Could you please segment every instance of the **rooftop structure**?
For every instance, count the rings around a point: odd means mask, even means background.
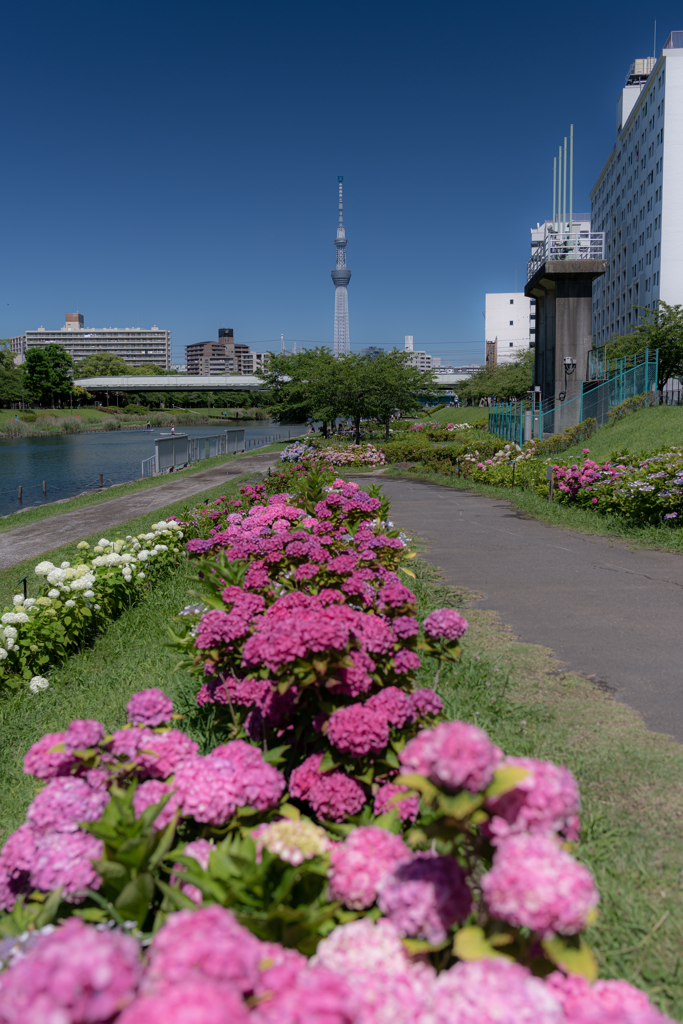
[[[410,364],[423,371],[434,369],[440,366],[441,362],[441,357],[435,357],[423,350],[414,350],[413,344],[414,340],[414,336],[408,334],[405,338],[405,352],[410,353]]]
[[[347,268],[345,251],[347,243],[343,221],[343,176],[338,176],[339,198],[339,219],[335,241],[336,251],[336,267],[331,273],[335,288],[334,356],[348,355],[350,350],[348,311],[348,295],[347,288],[352,272]]]

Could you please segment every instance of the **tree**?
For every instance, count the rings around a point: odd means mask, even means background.
[[[0,403],[9,405],[13,402],[20,401],[23,377],[23,370],[21,366],[15,365],[11,346],[10,339],[0,339]]]
[[[270,395],[269,407],[282,423],[304,422],[309,419],[319,419],[323,421],[323,432],[326,433],[327,423],[332,422],[340,412],[333,402],[333,379],[338,362],[327,347],[319,347],[294,354],[273,353],[265,366],[257,371],[257,376],[263,381]]]
[[[534,359],[534,351],[526,351],[516,362],[482,367],[458,387],[460,397],[476,402],[482,398],[493,396],[501,400],[523,399],[531,388]]]
[[[385,426],[385,435],[388,440],[392,415],[397,411],[408,414],[419,410],[421,406],[420,398],[432,393],[436,383],[433,371],[421,371],[410,363],[410,355],[405,352],[395,349],[391,352],[379,354],[375,359],[371,376],[374,387],[369,403],[372,416]]]
[[[661,392],[669,378],[679,378],[683,376],[683,305],[670,305],[660,299],[656,309],[652,310],[637,306],[642,318],[629,335],[613,337],[606,345],[607,357],[618,359],[644,353],[648,348],[653,352],[659,349],[659,358],[657,387]]]
[[[74,378],[84,378],[110,376],[123,376],[135,372],[120,356],[110,353],[103,353],[87,356],[75,364]]]
[[[25,390],[30,398],[43,406],[49,401],[54,408],[55,399],[62,400],[68,397],[72,389],[72,375],[75,367],[72,358],[60,344],[48,344],[28,349],[25,361]]]

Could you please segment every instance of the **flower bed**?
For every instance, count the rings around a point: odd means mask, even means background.
[[[582,933],[595,916],[599,896],[589,871],[568,851],[579,835],[579,792],[571,772],[549,762],[505,756],[482,730],[465,722],[443,722],[438,694],[414,687],[419,658],[456,659],[468,624],[455,609],[439,609],[418,623],[413,595],[404,582],[413,552],[380,518],[381,501],[339,480],[309,512],[283,493],[269,496],[255,487],[222,530],[187,543],[204,579],[204,605],[179,618],[174,637],[195,678],[197,706],[181,732],[170,701],[159,689],[138,692],[128,704],[129,725],[110,734],[96,721],[74,721],[64,733],[45,735],[25,756],[25,771],[45,783],[0,854],[0,928],[5,972],[0,975],[0,1021],[70,1024],[223,1024],[253,1020],[255,1024],[485,1024],[493,1020],[547,1024],[652,1024],[664,1020],[641,992],[624,982],[595,982],[596,966]]]
[[[683,448],[674,448],[645,458],[599,464],[585,457],[583,463],[564,466],[557,464],[553,466],[554,481],[561,501],[606,514],[625,516],[638,522],[653,523],[666,522],[673,526],[683,522]],[[590,450],[584,449],[584,455],[588,455]]]
[[[46,679],[35,674],[72,653],[93,637],[115,616],[137,599],[154,582],[173,568],[184,554],[181,542],[183,534],[177,522],[155,523],[150,532],[113,541],[103,537],[93,549],[84,540],[78,544],[79,556],[73,563],[64,562],[58,567],[44,560],[35,567],[34,574],[45,581],[38,598],[24,598],[23,594],[15,594],[12,607],[5,607],[0,618],[0,681],[7,683],[31,680],[30,687],[33,692],[45,687]]]
[[[373,466],[385,464],[385,459],[382,451],[371,444],[333,444],[324,446],[316,442],[299,441],[286,447],[281,453],[280,458],[282,462],[301,462],[310,460],[325,466]]]

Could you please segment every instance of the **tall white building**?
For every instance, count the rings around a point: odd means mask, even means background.
[[[593,231],[605,231],[605,257],[608,261],[608,271],[593,283],[593,341],[601,346],[613,335],[626,334],[638,318],[637,306],[655,309],[658,298],[670,304],[683,304],[683,31],[675,31],[670,34],[658,59],[647,58],[634,61],[617,103],[615,144],[591,194]]]
[[[441,364],[441,357],[435,357],[422,350],[414,350],[413,346],[414,336],[405,336],[405,351],[409,353],[411,357],[409,361],[412,365],[423,371],[438,368]]]
[[[131,366],[138,366],[148,363],[156,364],[163,369],[171,369],[171,332],[154,326],[150,329],[133,328],[123,329],[114,328],[85,329],[83,315],[66,313],[64,326],[57,330],[48,330],[42,327],[36,330],[30,330],[12,340],[12,351],[23,360],[28,349],[49,344],[61,344],[76,362],[88,356],[108,353],[119,355]]]
[[[485,337],[487,357],[487,364],[513,363],[525,352],[534,347],[535,341],[535,300],[529,298],[522,293],[485,293]]]

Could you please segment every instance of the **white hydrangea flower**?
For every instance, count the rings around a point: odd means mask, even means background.
[[[12,650],[17,646],[14,640],[10,639],[6,639],[5,644],[6,647],[8,651]]]
[[[55,568],[48,574],[46,578],[47,582],[53,586],[60,583],[64,581],[65,577],[65,570]]]
[[[104,548],[99,545],[96,545],[93,549],[93,550],[97,555],[101,555],[103,553],[104,549]]]
[[[105,564],[109,566],[113,566],[118,564],[121,562],[122,556],[114,552],[111,552],[105,556]]]
[[[77,567],[76,572],[76,578],[84,577],[83,576],[90,573],[90,569],[86,564],[82,564]]]
[[[151,533],[144,534],[143,537],[146,540],[153,540],[156,538],[156,534],[153,532],[149,532]]]
[[[150,552],[146,549],[140,551],[138,555],[138,560],[143,562],[147,560],[150,556]]]
[[[86,591],[96,584],[96,577],[94,573],[86,573],[72,583],[72,590],[81,590]]]
[[[94,591],[90,590],[86,590],[85,592],[84,590],[84,597],[88,598],[92,598],[96,595],[94,595]]]
[[[44,677],[37,675],[30,680],[29,689],[32,693],[37,693],[48,688],[49,686],[49,681]]]
[[[93,606],[96,611],[97,611],[101,610],[101,606],[98,604],[96,604]]]
[[[19,616],[20,613],[11,612],[7,612],[2,615],[0,621],[4,625],[17,623],[20,621]],[[25,616],[27,622],[29,617]]]
[[[165,545],[161,544],[157,544],[154,549],[154,553],[159,553],[163,552],[168,551],[168,547]]]
[[[21,594],[16,594],[13,598],[13,603],[14,607],[23,605],[24,601],[24,596]]]
[[[6,650],[2,647],[0,647],[0,661],[6,659],[8,655]]]
[[[60,594],[59,590],[53,588],[49,591],[48,592],[48,597],[55,599],[55,598],[59,598]]]
[[[18,636],[17,630],[14,626],[8,625],[4,627],[3,633],[5,638],[13,640]]]
[[[71,563],[68,561],[63,561],[60,566],[62,569],[66,569],[70,568]]]
[[[71,608],[75,607],[76,603],[73,599],[70,599],[65,602],[65,607]]]
[[[102,538],[98,541],[98,545],[99,545],[103,547],[111,546],[112,541],[111,543],[108,539],[104,538]]]
[[[45,596],[41,596],[35,600],[35,605],[42,607],[46,607],[50,606],[51,602],[50,598]]]
[[[89,549],[90,545],[86,541],[82,541],[77,544],[77,549],[81,550],[85,550]]]
[[[26,610],[30,608],[35,604],[36,600],[36,599],[31,598],[27,598],[24,602],[23,606]]]
[[[121,562],[126,563],[134,562],[135,560],[134,556],[131,555],[126,553],[121,556]]]
[[[34,568],[34,574],[46,576],[56,567],[49,561],[42,561]]]
[[[139,572],[136,578],[139,579],[145,579],[146,577],[144,572]]]
[[[182,531],[179,531],[177,534],[178,539],[182,539],[184,535]]]
[[[126,535],[126,541],[130,541],[133,540],[133,536],[131,535]]]
[[[115,553],[120,553],[125,546],[125,540],[118,539],[113,545]]]

